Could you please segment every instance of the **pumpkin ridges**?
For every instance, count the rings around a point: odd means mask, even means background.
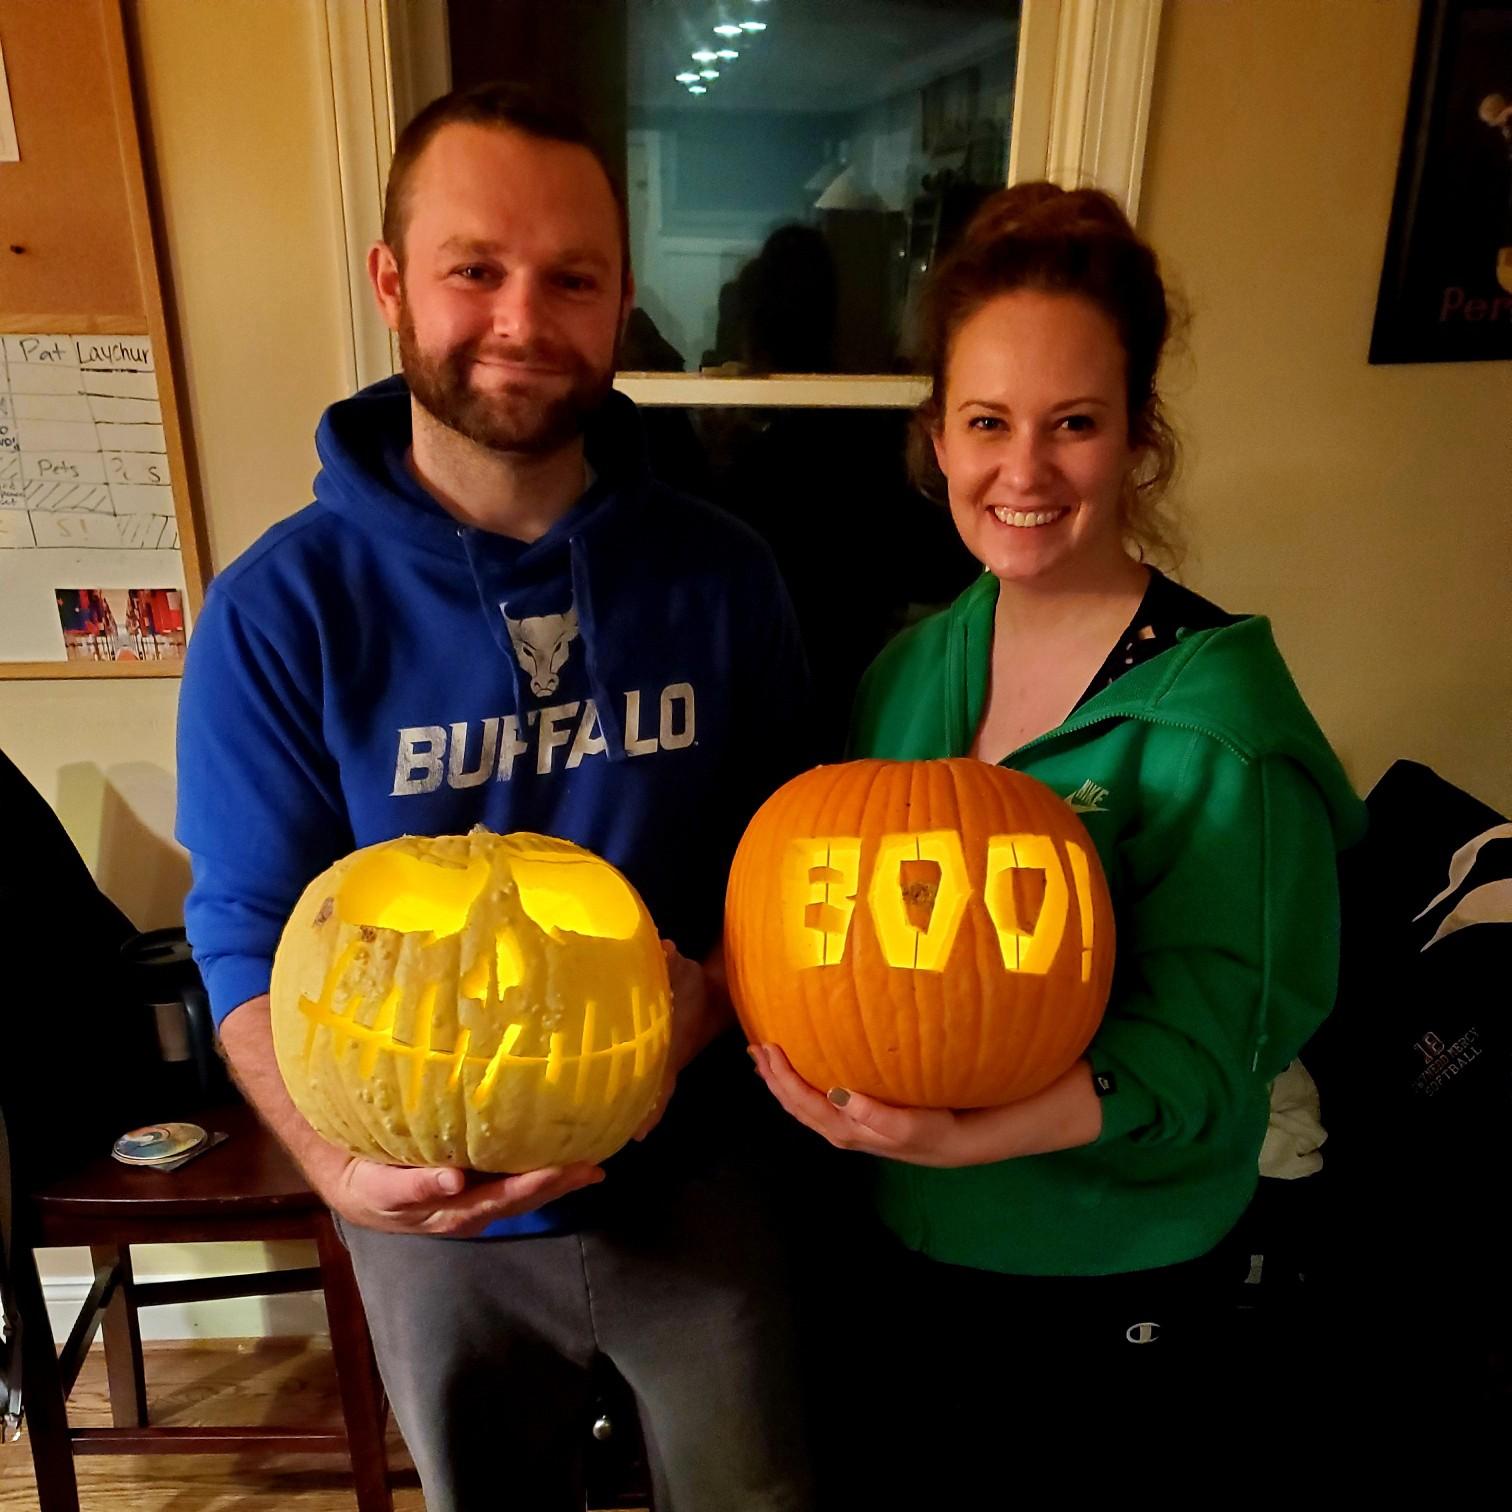
[[[986,1006],[983,993],[979,989],[974,995],[973,1043],[975,1048],[971,1081],[974,1089],[989,1085],[993,1078],[994,1063],[1001,1057],[993,1054],[993,1039],[986,1018]],[[1009,791],[995,783],[982,785],[980,800],[991,809],[988,822],[984,827],[984,836],[1002,832],[1012,821],[1013,801]],[[1002,969],[1002,953],[995,931],[978,927],[976,931],[977,957],[977,982],[989,980],[987,973]],[[987,865],[985,853],[977,857],[982,889],[985,896]]]
[[[981,981],[981,930],[974,910],[969,910],[962,924],[976,968],[968,978],[973,990],[956,985],[956,978],[941,982],[939,1003],[937,1028],[937,1051],[933,1076],[927,1090],[930,1101],[939,1102],[945,1094],[945,1067],[962,1057],[962,1044],[966,1045],[973,1083],[977,1079],[986,1044],[982,1014],[982,997],[974,985]],[[948,790],[952,809],[960,815],[968,883],[976,894],[982,892],[977,816],[983,796],[967,769],[955,760],[942,763],[941,782]]]
[[[466,1020],[476,1017],[488,1022],[496,1022],[502,1035],[503,1023],[497,1007],[497,986],[493,944],[496,922],[484,928],[484,914],[468,918],[459,945],[462,960],[484,961],[483,999],[463,998],[459,989],[456,1005],[459,1033],[464,1024],[464,1001],[480,1005],[467,1011]],[[461,1138],[469,1166],[475,1166],[482,1156],[483,1142],[481,1110],[476,1107],[475,1094],[483,1073],[465,1061],[455,1087],[449,1093],[454,1113],[461,1114]],[[499,884],[499,858],[491,846],[488,851],[489,877],[481,896],[488,897]],[[480,1025],[466,1023],[469,1033],[469,1056],[485,1053],[492,1047],[481,1044]],[[479,834],[475,832],[468,837],[467,857],[469,861],[482,853]]]
[[[301,1019],[289,1026],[283,1015],[269,1011],[276,1060],[287,1082],[290,1066],[298,1067],[304,1079],[305,1095],[319,1110],[314,1117],[305,1115],[325,1138],[325,1128],[342,1124],[325,1097],[326,1076],[309,1076],[309,1062],[316,1058],[322,1031],[317,1027],[311,1035]],[[302,926],[315,929],[313,918],[323,911],[324,898],[317,902],[317,895],[327,892],[320,884],[330,879],[315,879],[304,890],[291,915],[291,928],[295,921],[309,921]],[[269,998],[280,1001],[288,992],[298,997],[305,984],[297,978],[286,988],[283,981],[294,973],[286,958],[276,958],[273,969]],[[330,922],[319,927],[340,928],[338,923]]]
[[[381,1048],[373,1059],[373,1072],[366,1078],[373,1101],[364,1105],[371,1118],[375,1139],[389,1160],[398,1160],[394,1147],[396,1132],[386,1111],[386,1105],[393,1105],[401,1119],[405,1117],[393,1076],[395,1057],[389,1050]],[[368,1025],[378,1029],[389,1010],[388,992],[375,992],[369,1008]],[[404,953],[407,941],[396,936],[392,953],[392,961],[382,975],[392,984],[394,970]],[[385,957],[389,954],[389,941],[380,938],[374,945],[383,945]]]
[[[1012,1101],[1018,1090],[1020,1080],[1004,1067],[1003,1045],[1011,1043],[1016,1024],[1010,1022],[990,1026],[985,1020],[985,1004],[979,1004],[978,1055],[972,1082],[972,1095],[982,1086],[997,1084]],[[1035,821],[1025,813],[1025,797],[1018,789],[994,785],[984,799],[993,808],[989,821],[984,827],[984,836],[1018,832],[1035,826]],[[1021,976],[1016,985],[1017,1006],[1022,1010],[1039,1007],[1043,993],[1040,985],[1031,978]],[[1003,970],[1002,948],[995,929],[980,931],[987,970]],[[988,867],[987,856],[983,854],[980,861],[984,899],[986,894]],[[1044,1015],[1030,1014],[1038,1019]]]
[[[842,969],[827,982],[817,974],[809,974],[813,992],[821,998],[820,1007],[810,1017],[834,1025],[843,1041],[849,1024],[851,1045],[846,1054],[833,1057],[829,1069],[829,1083],[865,1091],[887,1084],[883,1066],[886,1044],[878,1046],[878,1028],[884,1031],[857,982],[856,961],[862,949],[862,937],[872,912],[866,905],[866,885],[874,858],[874,841],[868,849],[873,804],[885,807],[888,800],[888,775],[884,762],[867,762],[855,779],[848,780],[844,766],[832,768],[830,795],[838,789],[841,799],[832,820],[817,821],[843,835],[859,835],[862,840],[856,880],[856,900]],[[819,803],[811,804],[807,824],[816,824],[812,809],[823,811],[831,800],[828,793]]]
[[[353,1102],[340,1061],[341,1055],[356,1053],[349,1045],[345,1048],[330,1025],[321,1024],[317,1027],[310,1058],[318,1062],[320,1083],[326,1090],[328,1106],[337,1118],[337,1134],[352,1150],[369,1158],[383,1159],[383,1152],[375,1146],[370,1133]],[[338,916],[330,922],[336,933],[330,943],[329,955],[337,956],[350,945],[343,931],[347,929]],[[333,891],[340,887],[341,873],[332,877]],[[328,1138],[332,1137],[324,1130],[320,1130]]]
[[[843,1078],[849,1059],[835,1043],[836,1020],[820,1001],[801,1021],[785,1025],[787,1044],[796,1065],[806,1065],[809,1076],[833,1085]],[[816,813],[830,800],[835,785],[833,781],[817,796],[808,790],[816,784],[796,785],[785,797],[780,809],[786,821],[767,839],[765,857],[758,856],[756,866],[747,870],[747,875],[757,879],[771,867],[780,878],[787,867],[792,829],[815,830]],[[828,967],[799,978],[800,991],[808,981],[819,982]],[[778,950],[786,943],[781,938],[791,921],[777,920]],[[839,770],[825,767],[815,773],[815,784],[823,780],[819,775]],[[761,1025],[763,1034],[770,1037],[771,1025],[763,1018]],[[831,828],[838,833],[846,832],[841,818]]]
[[[434,1062],[428,1074],[432,1089],[432,1100],[428,1109],[433,1157],[440,1163],[470,1164],[465,1114],[461,1114],[456,1091],[450,1088],[450,1061]],[[438,992],[435,1005],[437,1016],[432,1025],[433,1044],[445,1045],[447,1053],[454,1053],[463,1029],[460,978],[461,937],[445,943],[450,961],[438,974],[443,987]],[[448,1031],[437,1036],[437,1028]]]
[[[353,1103],[353,1098],[340,1059],[341,1054],[355,1053],[349,1049],[343,1052],[333,1031],[326,1025],[317,1030],[316,1042],[312,1055],[319,1058],[320,1074],[338,1121],[336,1134],[351,1150],[368,1158],[382,1160],[386,1158],[384,1152],[374,1144],[370,1132]],[[321,1130],[325,1137],[332,1138],[331,1134]]]
[[[908,1093],[909,1105],[923,1105],[934,1095],[940,1038],[940,1021],[943,1015],[940,999],[943,983],[938,973],[917,970],[900,974],[909,987],[914,1011],[904,1016],[903,1025],[912,1035],[908,1065],[913,1084]],[[921,762],[903,767],[900,772],[907,784],[909,814],[933,814],[937,772]],[[921,830],[924,826],[909,819],[909,829]],[[920,848],[915,840],[915,855]]]
[[[1092,911],[1101,930],[1092,980],[1081,984],[1081,900],[1073,886],[1064,842],[1073,834],[1091,862],[1092,842],[1060,798],[1022,774],[959,758],[929,763],[860,762],[820,769],[793,780],[758,813],[737,851],[726,908],[732,991],[749,1034],[784,1046],[797,1071],[817,1086],[841,1084],[896,1102],[926,1105],[981,1105],[1027,1094],[1060,1074],[1091,1037],[1110,976],[1105,883],[1097,869]],[[938,894],[961,908],[946,955],[935,957],[940,970],[887,966],[871,906],[897,908],[877,870],[883,835],[954,831],[960,838],[960,858],[943,866],[964,865],[964,894]],[[1044,972],[1005,972],[997,927],[987,910],[988,841],[993,834],[1042,836],[1066,881],[1064,932],[1057,949],[1035,948]],[[791,956],[793,893],[780,888],[794,838],[845,833],[862,837],[856,893],[844,962],[839,967],[798,967]],[[922,926],[916,907],[905,908],[916,930]],[[1023,890],[1011,877],[1001,885]]]
[[[747,860],[742,866],[743,875],[752,878],[770,873],[782,877],[784,868],[787,864],[787,854],[781,841],[775,836],[763,831],[753,837]],[[763,1043],[772,1039],[772,1028],[766,1015],[762,1013],[756,1021],[752,1039]],[[743,980],[753,978],[759,974],[761,962],[739,950]],[[778,790],[780,798],[789,805],[795,802],[795,795]],[[803,1027],[811,1037],[814,1033],[813,1025],[808,1024]],[[785,836],[787,826],[780,832]],[[759,906],[756,901],[753,897],[753,906]]]
[[[963,804],[952,762],[942,762],[938,768],[926,766],[923,772],[926,812],[933,817],[944,803],[946,812],[959,814],[959,825],[942,825],[931,816],[927,828],[958,830],[960,859],[964,869],[962,883],[968,891],[949,959],[938,972],[921,974],[921,989],[930,1010],[921,1027],[928,1031],[920,1049],[921,1097],[929,1102],[940,1102],[948,1085],[953,1052],[951,1027],[956,1017],[956,1004],[962,997],[975,997],[962,991],[965,980],[959,966],[949,967],[960,959],[956,952],[968,951],[978,929],[971,903],[979,892],[974,879],[975,845],[978,826],[973,792],[967,790]]]
[[[1028,1035],[1020,1041],[1020,1064],[1030,1066],[1040,1064],[1046,1057],[1046,1049],[1055,1049],[1063,1024],[1063,1012],[1044,1012],[1044,1002],[1061,978],[1061,968],[1058,962],[1044,977],[1027,979],[1021,984],[1024,1001],[1018,1005],[1017,1023],[1013,1026],[1019,1035]],[[1022,791],[1014,792],[1012,803],[1004,793],[1004,816],[1000,833],[1018,834],[1044,831],[1055,818],[1042,794]],[[1040,1077],[1029,1077],[1021,1071],[1011,1079],[1012,1099],[1017,1100],[1041,1090],[1049,1082]],[[1063,846],[1054,847],[1064,866]],[[1062,1061],[1063,1055],[1055,1054],[1048,1058],[1054,1062]],[[1020,1026],[1025,1020],[1029,1026],[1026,1032]]]
[[[300,1089],[307,1104],[299,1109],[325,1138],[367,1158],[387,1160],[386,1153],[375,1142],[365,1120],[355,1106],[340,1060],[342,1056],[360,1053],[351,1044],[340,1041],[330,1025],[317,1025],[309,1057],[316,1082],[325,1092],[324,1099],[316,1098],[317,1106],[310,1106],[310,1076],[306,1076]],[[348,947],[349,927],[342,922],[339,913],[324,926],[336,931],[322,956],[337,957]],[[348,867],[342,862],[327,875],[331,894],[338,893]],[[318,1119],[321,1108],[333,1121],[335,1127],[322,1127]]]
[[[897,765],[883,764],[879,768],[862,815],[862,878],[859,891],[863,901],[857,947],[867,958],[854,973],[854,990],[861,1013],[868,1013],[868,1003],[874,1001],[887,1011],[879,1024],[871,1014],[871,1028],[886,1035],[888,1081],[904,1090],[904,1099],[896,1094],[888,1101],[905,1101],[913,1086],[912,1067],[918,1065],[918,985],[911,974],[893,971],[881,963],[881,944],[867,896],[881,846],[881,836],[893,828],[888,821],[902,791],[906,794],[911,775]]]
[[[843,1086],[880,1087],[888,1084],[883,1055],[877,1041],[875,1019],[861,1000],[853,970],[847,970],[842,980],[853,1005],[850,1014],[841,1016],[843,1024],[847,1016],[853,1025],[856,1051],[841,1071]],[[869,773],[867,782],[857,799],[858,817],[855,822],[845,821],[841,833],[857,833],[862,839],[856,886],[856,902],[851,924],[853,941],[848,950],[857,948],[854,937],[862,914],[870,915],[866,905],[866,880],[869,874],[866,838],[870,831],[868,816],[873,800],[879,795],[886,801],[888,773],[886,763],[877,762]],[[833,787],[848,789],[843,768],[836,767]]]
[[[993,1079],[993,1064],[1001,1059],[1000,1036],[988,1019],[985,998],[979,984],[1003,968],[995,932],[976,910],[971,911],[970,922],[974,969],[970,989],[957,985],[956,997],[970,1006],[953,1014],[955,1031],[946,1063],[963,1055],[970,1072],[955,1078],[954,1092],[963,1105],[975,1103],[975,1089]],[[980,762],[955,759],[943,764],[951,793],[951,801],[962,815],[969,878],[975,894],[985,903],[988,837],[1001,829],[1003,817],[1010,808],[1010,794],[986,777],[987,769]],[[932,1095],[938,1100],[945,1096],[944,1089],[936,1086]]]
[[[1089,995],[1073,994],[1069,1007],[1083,1010],[1074,1015],[1067,1011],[1035,1014],[1022,1060],[1031,1065],[1043,1060],[1073,1064],[1089,1041],[1101,1014],[1091,1009],[1091,1001],[1106,1001],[1106,990]],[[1081,900],[1076,891],[1065,836],[1057,835],[1052,843],[1065,875],[1069,896],[1067,934],[1080,940],[1084,928],[1081,911]],[[1067,985],[1080,981],[1080,950],[1065,949],[1038,991],[1043,996],[1057,983]],[[1057,816],[1049,806],[1058,800],[1035,794],[1036,803],[1027,815],[1014,817],[1013,832],[1045,831]],[[1094,932],[1102,925],[1095,917],[1098,911],[1100,868],[1094,848],[1085,843],[1081,848],[1088,857],[1089,868],[1098,874],[1093,880]],[[1020,1096],[1030,1095],[1049,1083],[1042,1081],[1023,1081]]]
[[[325,1027],[316,1027],[308,1056],[316,1071],[314,1081],[319,1090],[316,1100],[339,1133],[340,1140],[358,1147],[363,1141],[360,1128],[345,1107],[333,1061],[330,1032]],[[319,878],[311,884],[295,911],[295,918],[309,918],[314,913],[313,898],[316,892],[334,891],[338,879],[332,875],[329,889],[319,888]],[[294,1054],[304,1061],[304,1020],[296,1021]],[[274,993],[278,990],[281,962],[274,961]],[[325,1138],[332,1139],[326,1127],[311,1117],[311,1122]],[[342,926],[336,918],[321,926],[338,932]],[[305,981],[294,981],[295,989],[304,996]]]
[[[1036,999],[1055,1001],[1056,1012],[1038,1012],[1030,1021],[1023,1055],[1024,1063],[1034,1065],[1046,1056],[1053,1061],[1064,1063],[1066,1059],[1065,1043],[1068,1037],[1070,1016],[1063,1002],[1057,999],[1057,990],[1069,981],[1065,969],[1069,947],[1066,943],[1075,914],[1068,909],[1066,932],[1057,962],[1036,984]],[[1056,816],[1049,811],[1049,805],[1039,793],[1026,797],[1014,826],[1014,833],[1032,833],[1048,829]],[[1019,1096],[1028,1096],[1048,1083],[1043,1073],[1035,1077],[1019,1076]],[[1070,885],[1064,846],[1057,837],[1052,840],[1051,848]],[[1051,893],[1047,884],[1041,908]]]
[[[350,1084],[345,1076],[337,1077],[337,1083],[346,1094],[351,1113],[356,1119],[367,1150],[374,1153],[373,1157],[391,1163],[397,1160],[388,1146],[387,1133],[375,1102],[371,1100],[373,1089],[370,1078],[364,1077],[360,1086]],[[381,995],[369,990],[362,994],[362,1000],[354,1012],[349,998],[346,1011],[362,1027],[371,1027],[379,1011]],[[378,938],[366,942],[362,976],[367,979],[373,969],[374,947],[388,944],[382,937],[389,931],[380,931]],[[359,1043],[348,1042],[338,1052],[342,1061],[359,1061],[362,1053]],[[339,1057],[334,1042],[334,1031],[327,1029],[333,1059]],[[370,1094],[366,1100],[361,1094],[364,1090]],[[379,1060],[384,1058],[380,1050]]]
[[[274,1042],[293,1049],[279,1060],[297,1107],[325,1138],[370,1158],[407,1163],[451,1163],[524,1169],[548,1151],[552,1161],[612,1154],[605,1141],[631,1133],[649,1109],[666,1055],[666,966],[644,903],[619,873],[617,885],[635,902],[632,920],[606,880],[595,884],[589,870],[567,865],[558,890],[554,877],[536,888],[548,908],[559,890],[566,917],[585,932],[574,941],[569,928],[539,958],[525,999],[509,1008],[540,1024],[532,994],[551,999],[567,1057],[579,1055],[584,984],[621,1003],[630,982],[640,982],[652,1002],[642,1079],[624,1084],[621,1105],[610,1111],[588,1088],[605,1084],[600,1060],[561,1062],[568,1089],[544,1086],[544,1064],[529,1060],[501,1065],[493,1096],[481,1111],[470,1100],[484,1069],[479,1056],[494,1048],[502,1029],[496,966],[500,941],[533,951],[548,938],[501,885],[510,877],[491,863],[487,893],[472,895],[456,928],[445,922],[453,891],[426,892],[428,884],[401,867],[392,885],[381,869],[345,900],[360,907],[347,918],[393,918],[396,926],[332,923],[325,938],[300,929],[298,909],[275,960]],[[432,864],[463,865],[478,854],[497,859],[510,853],[496,836],[382,842]],[[359,997],[356,1025],[377,1027],[385,1038],[375,1051],[370,1034],[348,1039],[341,1025],[315,1024],[310,1065],[302,1064],[309,1023],[298,1003],[300,977],[310,977],[325,1015]],[[476,1043],[455,1088],[448,1088],[447,1048],[457,1048],[461,1016],[459,971],[466,965],[476,991],[484,965],[490,977],[483,1001],[466,1005]],[[406,1050],[419,1042],[433,1046],[436,1058],[422,1062],[422,1098],[412,1113],[406,1106],[416,1060]],[[350,856],[309,885],[310,908],[341,888]],[[368,962],[343,965],[342,947],[367,933]],[[415,1017],[433,983],[432,1024],[422,1040],[415,1034]],[[536,840],[532,844],[573,862],[589,859],[576,846]],[[440,940],[420,921],[433,916]],[[601,908],[604,933],[591,920]]]
[[[405,1144],[402,1132],[394,1127],[394,1121],[384,1110],[383,1103],[390,1098],[406,1127],[410,1117],[404,1112],[402,1080],[394,1074],[401,1058],[388,1048],[381,1048],[375,1058],[373,1072],[365,1079],[373,1100],[366,1101],[357,1095],[357,1087],[347,1088],[370,1127],[386,1161],[398,1164],[413,1163],[413,1156]],[[422,940],[393,931],[379,930],[379,940],[387,953],[392,939],[392,955],[380,977],[392,986],[402,977],[407,980],[423,975],[422,964],[430,952],[445,945],[426,945]],[[367,1005],[366,1020],[370,1026],[376,1025],[383,1010],[380,1000]]]

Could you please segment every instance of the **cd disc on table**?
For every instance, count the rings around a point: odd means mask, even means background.
[[[152,1165],[175,1159],[194,1150],[207,1139],[206,1131],[198,1125],[181,1122],[145,1126],[125,1133],[115,1141],[112,1152],[116,1159],[129,1164]]]

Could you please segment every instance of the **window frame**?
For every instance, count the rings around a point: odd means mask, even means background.
[[[1068,186],[1092,185],[1107,190],[1136,218],[1163,0],[1022,0],[1007,182],[1045,177]],[[328,101],[334,183],[343,225],[341,289],[350,337],[346,368],[354,390],[398,371],[396,346],[371,297],[366,270],[366,254],[381,220],[383,183],[392,154],[395,119],[408,119],[413,103],[445,85],[422,60],[446,57],[446,9],[398,0],[325,0],[322,40],[330,85]],[[644,406],[912,409],[928,394],[928,378],[915,375],[774,374],[760,377],[621,372],[614,386]]]

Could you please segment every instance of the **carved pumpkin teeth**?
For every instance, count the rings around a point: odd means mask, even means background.
[[[503,1065],[540,1068],[547,1082],[555,1085],[567,1063],[587,1068],[599,1062],[623,1059],[633,1063],[632,1078],[646,1074],[647,1058],[668,1035],[665,1000],[656,1004],[660,1012],[648,1018],[637,989],[631,995],[633,1030],[631,1037],[620,1041],[611,1033],[606,1043],[594,1044],[597,1006],[591,998],[584,1006],[582,1044],[569,1053],[565,1033],[549,1032],[546,1054],[516,1054],[512,1051],[528,1026],[518,1022],[507,1025],[493,1054],[474,1054],[471,1050],[472,1031],[463,1025],[451,1050],[441,1051],[425,1043],[408,1044],[393,1034],[393,1018],[399,995],[395,988],[380,1006],[378,1022],[365,1026],[357,1016],[364,999],[352,998],[345,1013],[303,996],[299,1007],[313,1030],[328,1029],[338,1057],[357,1051],[360,1075],[371,1075],[381,1052],[409,1064],[417,1083],[431,1064],[449,1066],[448,1085],[455,1089],[467,1065],[481,1067],[483,1078],[474,1094],[476,1104],[483,1105]]]

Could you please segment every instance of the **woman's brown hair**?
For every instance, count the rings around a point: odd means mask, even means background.
[[[919,355],[932,379],[932,392],[916,413],[908,446],[909,472],[920,490],[939,501],[945,498],[945,480],[935,459],[932,438],[940,428],[951,344],[963,324],[990,299],[1021,290],[1078,296],[1091,302],[1113,323],[1125,354],[1129,445],[1142,453],[1122,503],[1124,533],[1144,558],[1155,553],[1171,560],[1179,552],[1172,527],[1159,508],[1178,466],[1178,442],[1163,412],[1156,379],[1173,319],[1157,259],[1110,196],[1094,189],[1066,190],[1047,182],[1030,182],[995,192],[979,207],[956,245],[932,270],[921,302]]]

